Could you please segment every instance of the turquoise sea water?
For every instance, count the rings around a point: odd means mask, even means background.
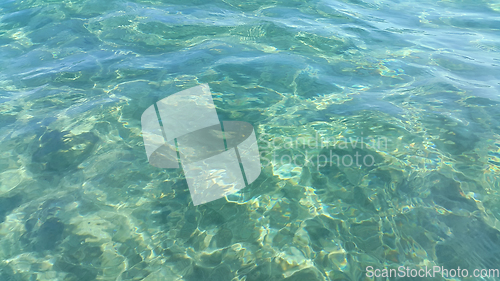
[[[499,1],[378,1],[348,0],[198,1],[1,0],[0,5],[0,280],[183,280],[187,281],[368,280],[366,268],[383,269],[439,267],[447,269],[492,269],[500,267],[500,11]],[[205,83],[209,84],[220,120],[249,121],[255,128],[261,153],[262,172],[259,179],[238,193],[194,208],[182,169],[159,169],[148,164],[141,132],[141,112],[166,96]],[[419,280],[492,280],[496,278],[443,278],[439,276]]]

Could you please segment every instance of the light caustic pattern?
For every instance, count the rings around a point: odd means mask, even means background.
[[[496,268],[500,263],[500,164],[499,1],[287,0],[181,0],[50,0],[0,1],[0,280],[81,281],[105,280],[248,281],[317,281],[364,280],[367,267],[438,266],[445,268]],[[254,131],[263,168],[255,180],[245,164],[245,142],[252,140]],[[212,183],[219,199],[195,206],[207,199],[191,195],[188,178],[200,187]],[[192,91],[178,103],[197,107],[197,112],[161,110],[182,90]],[[357,139],[387,139],[387,145],[354,145]],[[325,147],[303,145],[316,138],[325,140]],[[192,119],[197,122],[181,128],[168,128]],[[140,121],[144,111],[152,123]],[[177,123],[168,121],[175,112]],[[245,178],[249,186],[239,189]]]

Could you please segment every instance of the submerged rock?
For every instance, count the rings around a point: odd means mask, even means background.
[[[5,218],[10,212],[22,204],[22,197],[19,193],[15,195],[10,197],[0,197],[0,223],[2,223],[5,219]]]
[[[40,139],[39,147],[33,154],[32,159],[34,163],[42,164],[41,170],[49,170],[59,172],[74,169],[88,157],[90,156],[93,149],[99,138],[94,134],[90,132],[83,133],[78,135],[74,135],[68,132],[48,131]]]

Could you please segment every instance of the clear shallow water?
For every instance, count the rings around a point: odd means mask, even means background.
[[[500,29],[500,2],[494,1],[146,1],[3,1],[0,6],[0,280],[364,280],[367,266],[395,268],[402,265],[414,268],[438,265],[447,268],[498,268],[500,254],[500,107]],[[220,119],[248,121],[254,125],[262,155],[263,171],[257,181],[237,194],[194,208],[181,170],[158,169],[148,165],[141,136],[140,116],[154,101],[201,83],[209,83]],[[330,154],[372,156],[374,164],[357,166],[319,160]],[[351,139],[387,140],[387,145],[354,145]],[[328,145],[310,148],[301,144],[317,137]],[[285,156],[307,155],[311,160],[288,163]]]

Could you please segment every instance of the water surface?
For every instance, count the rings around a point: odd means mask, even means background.
[[[0,280],[243,280],[250,281],[285,280],[367,280],[365,267],[384,268],[439,266],[446,268],[497,268],[500,263],[500,79],[500,3],[496,1],[364,1],[360,0],[178,1],[17,0],[0,2]],[[239,193],[194,208],[182,170],[158,169],[148,164],[141,135],[140,114],[152,104],[170,94],[204,83],[210,86],[220,119],[250,122],[255,128],[262,154],[262,176]],[[357,154],[371,162],[357,166],[348,163]],[[286,156],[309,155],[289,164]],[[320,139],[322,145],[304,145],[303,141]],[[329,159],[335,153],[344,163]]]

